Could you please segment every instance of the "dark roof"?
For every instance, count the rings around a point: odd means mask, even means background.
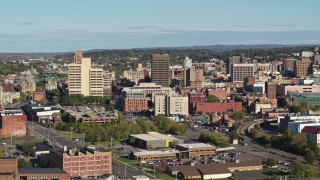
[[[190,171],[193,169],[200,169],[198,170],[210,168],[213,169],[221,169],[221,173],[222,172],[222,168],[228,169],[229,168],[241,167],[250,166],[258,166],[262,165],[262,161],[256,160],[250,161],[241,161],[238,163],[234,162],[230,163],[218,163],[202,164],[193,166],[189,165],[174,166],[170,166],[168,167],[172,170],[170,171]],[[205,171],[207,171],[206,169]]]
[[[66,172],[58,168],[19,168],[18,170],[18,174],[66,174]]]
[[[37,142],[36,144],[35,142],[35,149],[36,153],[38,151],[50,151],[48,150],[53,149],[53,147],[45,143],[41,142]]]
[[[320,134],[320,126],[306,126],[300,131],[314,134]]]

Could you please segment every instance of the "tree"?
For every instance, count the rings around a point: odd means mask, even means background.
[[[236,129],[232,131],[229,133],[229,138],[230,142],[233,142],[233,140],[238,140],[239,138],[239,136],[236,130]]]
[[[303,164],[299,162],[294,162],[292,165],[290,170],[289,173],[290,178],[300,178],[304,177],[308,178],[317,177],[319,176],[319,171],[313,166],[305,164]]]
[[[27,143],[23,145],[22,150],[27,154],[30,156],[30,153],[31,155],[34,151],[35,144],[33,143]]]
[[[43,104],[47,104],[48,102],[48,100],[46,99],[42,99],[40,102]]]
[[[272,159],[273,158],[268,158],[266,162],[266,165],[270,167],[275,166],[277,164],[276,160]]]
[[[307,162],[311,164],[313,163],[313,162],[316,158],[315,154],[310,148],[306,148],[304,157]]]
[[[236,111],[238,112],[232,112],[229,114],[230,115],[228,116],[236,121],[244,121],[246,119],[246,115],[245,112],[241,111]]]
[[[32,164],[28,161],[24,160],[26,159],[20,158],[18,160],[18,168],[32,168]]]
[[[207,95],[207,101],[210,102],[220,102],[220,100],[217,96],[213,95],[209,95],[208,97]]]

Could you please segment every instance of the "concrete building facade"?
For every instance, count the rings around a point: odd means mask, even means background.
[[[254,64],[233,64],[232,67],[232,72],[231,74],[232,82],[244,82],[244,78],[245,78],[249,77],[254,76]]]
[[[154,108],[155,116],[162,115],[168,116],[177,115],[183,115],[187,117],[188,117],[189,109],[188,104],[188,97],[184,97],[179,95],[171,95],[161,94],[157,94],[155,95]]]

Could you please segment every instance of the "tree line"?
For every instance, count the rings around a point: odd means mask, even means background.
[[[255,128],[250,130],[250,134],[253,139],[265,145],[266,149],[272,147],[278,149],[284,150],[284,151],[299,155],[304,156],[304,157],[308,163],[313,163],[314,159],[320,158],[320,148],[314,143],[308,142],[305,136],[302,134],[295,133],[291,130],[286,130],[283,134],[282,136],[273,136],[269,134],[263,134],[257,129],[259,128]]]
[[[138,119],[133,122],[125,121],[120,121],[120,123],[113,122],[108,124],[104,124],[100,125],[96,123],[58,123],[55,128],[59,130],[74,132],[81,133],[85,133],[85,137],[86,141],[93,142],[109,141],[111,139],[119,141],[128,140],[131,134],[139,134],[148,132],[153,131],[163,133],[169,133],[179,135],[184,134],[188,128],[187,124],[182,123],[178,124],[167,118],[163,117],[154,117],[154,124],[148,122],[142,119]]]

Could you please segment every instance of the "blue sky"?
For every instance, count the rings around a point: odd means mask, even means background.
[[[0,3],[0,52],[50,52],[73,51],[79,48],[84,50],[95,49],[120,49],[142,47],[159,47],[228,44],[320,44],[320,26],[318,13],[320,5],[320,1],[314,0],[156,0],[56,0],[52,1],[44,0],[21,1],[17,0],[5,0]]]

